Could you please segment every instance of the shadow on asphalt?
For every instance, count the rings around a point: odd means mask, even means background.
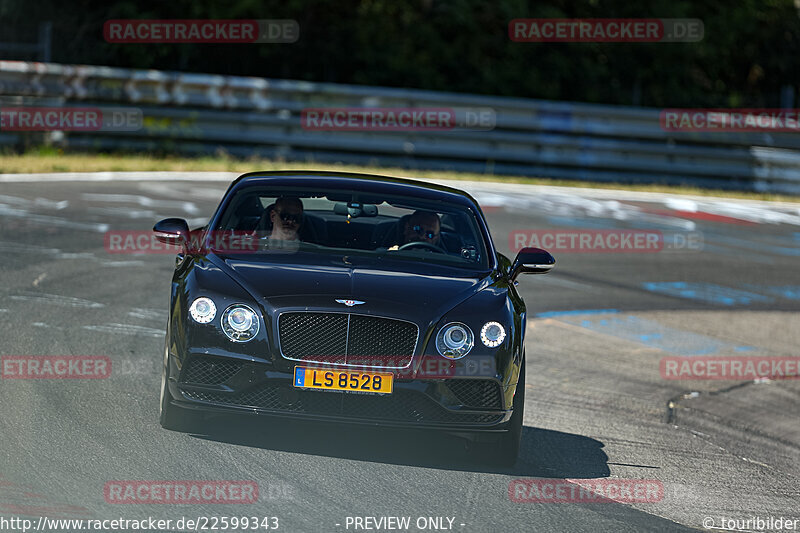
[[[609,476],[608,458],[603,450],[604,444],[597,440],[579,435],[523,426],[522,442],[519,458],[514,468],[500,468],[481,462],[482,454],[493,452],[485,446],[468,445],[465,439],[455,436],[428,431],[335,424],[275,419],[259,416],[227,416],[213,417],[198,424],[191,433],[199,439],[255,448],[363,461],[476,472],[491,472],[533,477],[560,478],[599,478]]]

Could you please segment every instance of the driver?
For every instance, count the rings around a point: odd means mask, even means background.
[[[438,214],[429,211],[417,210],[407,219],[401,237],[402,242],[398,245],[391,247],[390,250],[396,250],[403,245],[414,242],[425,242],[436,246],[440,246],[440,237],[441,223]]]
[[[269,236],[270,240],[277,240],[294,241],[299,240],[299,230],[303,220],[303,205],[301,200],[297,197],[285,196],[277,199],[275,205],[270,214],[270,218],[272,225],[272,234]]]
[[[267,208],[263,213],[258,223],[256,232],[260,235],[262,240],[277,241],[299,241],[299,233],[303,220],[303,206],[302,202],[298,197],[288,196],[284,196],[278,198],[273,205]],[[271,229],[268,235],[264,235],[260,232],[266,227],[266,218],[269,218]]]

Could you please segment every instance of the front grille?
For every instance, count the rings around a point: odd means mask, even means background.
[[[445,384],[459,401],[461,405],[467,407],[497,409],[502,409],[502,397],[499,384],[491,380],[461,379],[446,380]]]
[[[337,363],[344,363],[346,356],[348,324],[348,314],[300,313],[289,313],[280,315],[279,324],[280,345],[282,353],[286,358],[305,360],[314,360],[314,356],[321,356],[325,358],[322,362]]]
[[[281,351],[285,358],[313,362],[342,364],[347,363],[368,367],[388,367],[401,368],[410,364],[416,345],[418,334],[418,327],[410,322],[386,318],[342,313],[324,313],[295,312],[281,314],[279,318],[279,331]]]
[[[268,382],[247,391],[237,394],[203,391],[183,391],[184,395],[190,399],[219,404],[246,407],[253,407],[273,411],[349,417],[354,419],[395,421],[402,422],[461,424],[487,424],[499,422],[503,414],[457,413],[443,408],[430,398],[420,393],[400,390],[389,396],[384,396],[297,390],[284,384]]]
[[[190,360],[187,367],[184,371],[182,382],[200,384],[217,385],[223,383],[229,379],[241,369],[243,365],[242,361],[228,360],[221,360],[202,357],[198,357]]]

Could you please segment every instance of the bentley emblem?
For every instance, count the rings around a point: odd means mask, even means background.
[[[363,301],[361,301],[349,299],[337,299],[336,302],[351,307],[356,305],[360,305],[366,303]]]

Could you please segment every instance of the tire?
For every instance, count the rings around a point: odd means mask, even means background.
[[[165,346],[165,351],[162,369],[161,388],[161,392],[159,408],[159,421],[162,428],[175,431],[186,432],[191,430],[196,419],[196,415],[171,403],[173,399],[168,387],[169,379],[169,368],[168,351]]]
[[[512,467],[516,463],[519,453],[521,441],[524,414],[525,382],[525,359],[523,354],[523,361],[521,367],[516,390],[513,402],[513,413],[509,423],[509,429],[507,433],[503,434],[500,440],[497,452],[497,464],[508,467]]]
[[[500,467],[513,467],[517,460],[520,448],[524,413],[525,381],[525,360],[524,355],[513,403],[513,414],[508,423],[508,429],[487,445],[479,446],[476,451],[478,455],[477,459],[485,463]]]

